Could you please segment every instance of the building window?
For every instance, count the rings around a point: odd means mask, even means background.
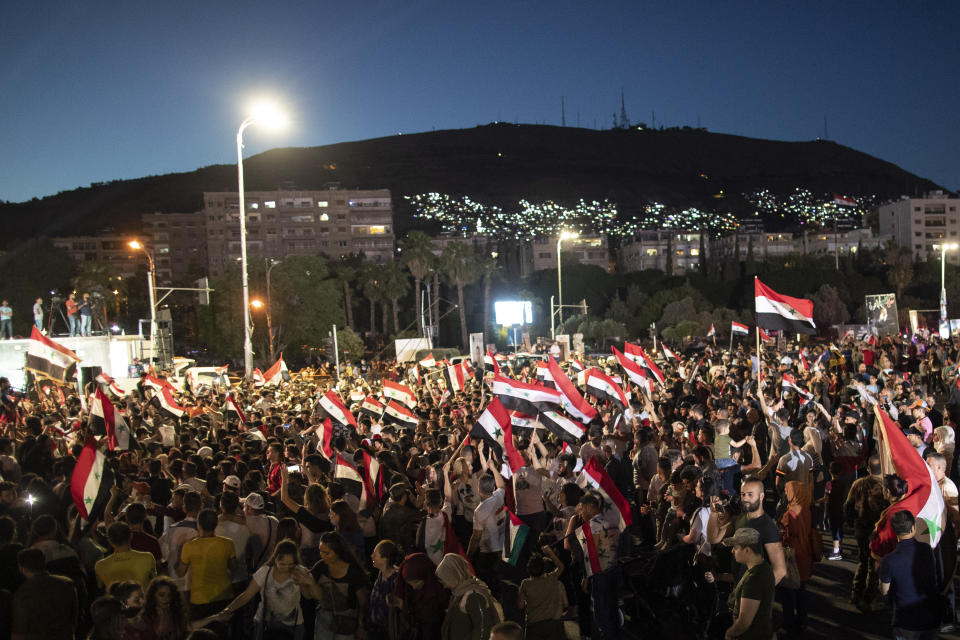
[[[337,246],[343,248],[348,246],[348,243],[345,241],[338,241],[337,244]]]
[[[291,216],[291,222],[298,223],[314,223],[314,218],[312,214],[309,215],[297,215]]]
[[[319,209],[320,208],[324,208],[328,207],[328,201],[318,201],[317,205]]]
[[[266,201],[265,200],[264,205],[266,208],[275,209],[276,207],[276,202],[274,201]]]
[[[320,221],[322,222],[326,222],[329,221],[329,215],[326,213],[322,213],[320,217]]]
[[[552,252],[539,252],[538,257],[541,259],[548,259],[552,258]]]
[[[658,250],[656,249],[647,249],[646,251],[646,255],[649,256],[657,256],[658,254]]]

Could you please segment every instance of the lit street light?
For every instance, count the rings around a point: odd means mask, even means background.
[[[244,316],[244,361],[245,379],[249,380],[252,374],[252,353],[250,307],[246,242],[246,217],[244,195],[244,181],[242,151],[243,147],[242,139],[244,130],[252,124],[258,124],[273,129],[281,128],[286,125],[286,120],[273,104],[267,103],[262,103],[251,109],[251,115],[242,122],[236,135],[237,149],[238,184],[240,235],[243,304]]]
[[[150,309],[150,338],[153,345],[152,352],[152,357],[156,357],[156,333],[157,329],[156,320],[156,295],[155,290],[156,286],[155,277],[155,264],[151,254],[147,248],[137,240],[133,240],[128,243],[129,248],[142,251],[147,256],[149,268],[148,279],[148,286]]]
[[[578,232],[568,231],[565,230],[560,233],[557,244],[558,285],[558,305],[559,323],[562,332],[563,319],[562,312],[563,307],[562,288],[561,250],[563,240],[575,239],[579,237]]]
[[[946,298],[945,277],[945,271],[946,253],[951,250],[955,250],[960,246],[956,243],[946,243],[933,246],[940,249],[941,255],[941,285],[940,308],[940,313],[941,325],[945,323],[947,318]]]

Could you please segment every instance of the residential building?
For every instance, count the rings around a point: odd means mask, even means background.
[[[564,239],[561,248],[561,255],[575,259],[578,263],[598,266],[607,271],[612,271],[607,238],[603,235],[596,236],[580,236],[570,239]],[[536,237],[532,243],[531,259],[534,271],[557,268],[557,246],[558,236]]]
[[[77,264],[81,265],[86,262],[98,262],[113,267],[120,276],[126,278],[134,276],[138,271],[144,270],[142,253],[129,248],[128,243],[133,237],[128,234],[119,234],[107,229],[103,234],[92,236],[74,236],[53,238],[52,242],[55,247],[63,249],[68,252]],[[160,268],[158,263],[158,282]],[[169,263],[164,266],[169,270]]]
[[[192,213],[161,213],[143,214],[141,218],[142,234],[141,241],[151,248],[157,266],[157,284],[167,286],[174,284],[181,286],[192,286],[196,279],[207,275],[208,263],[206,241],[205,217],[201,211]]]
[[[673,260],[673,271],[678,274],[697,269],[700,264],[700,231],[666,230],[646,230],[638,233],[631,239],[622,242],[618,254],[618,264],[621,271],[630,272],[652,269],[666,271],[668,260]],[[706,249],[709,256],[709,242]]]
[[[939,247],[940,243],[953,243],[960,242],[960,217],[958,213],[959,197],[937,190],[915,198],[903,196],[898,200],[881,205],[878,209],[878,223],[881,236],[892,236],[898,246],[910,249],[914,260],[940,259]],[[947,252],[947,261],[953,264],[960,264],[960,251]]]
[[[247,255],[281,258],[292,255],[326,255],[332,259],[358,252],[377,263],[391,260],[394,251],[393,214],[390,190],[345,190],[330,188],[325,190],[306,191],[298,190],[255,191],[245,193],[247,240]],[[219,274],[240,257],[239,205],[236,192],[206,192],[201,214],[205,217],[206,244],[210,276]]]

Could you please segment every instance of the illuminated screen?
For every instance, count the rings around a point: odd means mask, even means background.
[[[532,303],[529,301],[498,301],[494,303],[495,317],[495,323],[502,325],[523,325],[532,324]]]

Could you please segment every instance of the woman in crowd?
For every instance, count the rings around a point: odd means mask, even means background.
[[[345,500],[337,500],[330,507],[330,520],[339,536],[348,544],[352,554],[357,560],[365,557],[365,539],[357,514]]]
[[[347,542],[337,532],[327,532],[321,536],[319,547],[320,560],[307,574],[298,575],[298,583],[306,596],[317,601],[314,640],[352,640],[358,633],[369,595],[368,579]]]
[[[365,621],[365,626],[370,640],[390,640],[390,628],[395,628],[396,620],[392,620],[390,598],[397,580],[399,567],[403,559],[401,548],[390,540],[383,540],[375,547],[371,557],[372,564],[378,573],[371,590]]]
[[[188,613],[186,605],[174,581],[166,576],[158,576],[151,581],[147,588],[143,608],[128,628],[127,636],[129,640],[184,640],[188,633]]]
[[[418,628],[421,640],[439,640],[444,619],[444,613],[449,597],[449,592],[445,589],[436,576],[436,567],[424,552],[407,555],[400,566],[399,577],[395,584],[392,600],[397,614],[397,628],[401,631]],[[402,633],[402,637],[409,637]]]
[[[498,606],[487,585],[473,575],[470,566],[462,556],[455,554],[446,554],[436,569],[436,574],[441,583],[451,592],[450,601],[444,619],[441,634],[442,640],[486,640],[490,635],[490,629],[502,619]]]
[[[785,554],[792,557],[798,571],[799,585],[781,585],[781,601],[783,606],[784,626],[788,632],[801,632],[805,629],[807,615],[806,586],[811,577],[820,534],[812,527],[811,512],[812,489],[809,483],[790,481],[785,484],[784,491],[788,506],[780,521],[782,540]]]

